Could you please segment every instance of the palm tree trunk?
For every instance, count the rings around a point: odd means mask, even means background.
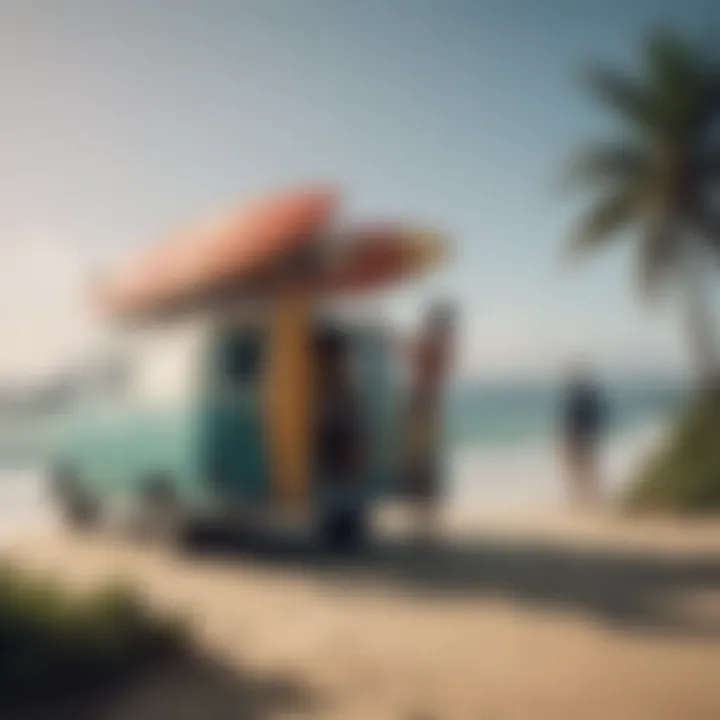
[[[691,239],[686,244],[682,259],[684,272],[685,308],[685,319],[687,336],[691,355],[701,390],[720,383],[720,364],[718,360],[718,347],[717,328],[712,306],[708,271],[709,265],[699,244]]]

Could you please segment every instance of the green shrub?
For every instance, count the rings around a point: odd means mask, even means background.
[[[625,499],[625,504],[628,509],[686,513],[720,512],[720,391],[712,390],[695,399],[685,410],[664,446],[658,449],[648,460],[634,481]]]
[[[69,694],[74,695],[120,678],[150,659],[179,648],[184,634],[178,624],[157,619],[130,590],[122,586],[115,586],[81,597],[71,595],[52,583],[32,578],[10,567],[1,567],[0,575],[0,705],[9,702],[43,699]]]

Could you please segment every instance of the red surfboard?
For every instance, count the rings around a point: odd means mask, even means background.
[[[125,313],[160,306],[176,297],[206,291],[222,282],[244,279],[282,255],[311,242],[323,234],[332,221],[339,202],[338,192],[330,188],[305,188],[262,198],[205,222],[172,235],[159,245],[119,269],[100,289],[100,302],[111,311]]]
[[[241,284],[283,257],[304,246],[318,245],[328,239],[339,205],[339,194],[332,188],[306,188],[270,196],[170,236],[158,246],[118,269],[100,289],[100,301],[107,310],[122,315],[160,308],[181,297],[199,297],[231,282]],[[442,244],[438,236],[397,223],[374,223],[347,228],[324,244],[312,274],[296,278],[310,293],[327,294],[368,291],[422,272],[437,263],[442,254]]]
[[[432,268],[440,262],[444,253],[444,243],[438,234],[399,223],[376,223],[356,227],[347,232],[345,240],[340,242],[334,253],[335,260],[319,283],[324,292],[336,293],[367,292],[411,277],[415,277]]]

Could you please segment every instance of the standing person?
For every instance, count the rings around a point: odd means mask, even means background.
[[[443,419],[442,406],[446,380],[449,367],[455,320],[453,308],[447,303],[439,303],[432,307],[426,318],[412,353],[411,386],[406,418],[405,475],[407,490],[415,505],[415,515],[419,536],[430,540],[435,533],[437,522],[436,513],[440,490],[441,474],[441,447]]]
[[[571,496],[575,503],[586,506],[597,502],[600,495],[600,476],[598,466],[598,447],[606,422],[606,403],[600,388],[588,369],[579,366],[571,374],[565,390],[563,418],[565,449],[571,488]]]
[[[362,482],[363,456],[364,452],[359,403],[351,379],[345,336],[333,329],[325,329],[319,336],[316,349],[317,367],[317,410],[315,424],[315,458],[321,516],[320,520],[323,537],[334,549],[346,549],[357,544],[361,540],[364,529],[364,507]]]

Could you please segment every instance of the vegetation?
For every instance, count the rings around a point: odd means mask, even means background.
[[[649,461],[631,485],[631,489],[625,500],[626,506],[632,510],[695,513],[720,512],[720,397],[720,389],[703,394],[689,406],[666,443]]]
[[[596,144],[579,153],[569,168],[571,186],[592,190],[593,195],[587,211],[582,215],[572,236],[572,252],[582,254],[606,244],[612,238],[625,237],[635,242],[640,287],[651,295],[671,281],[685,296],[689,342],[703,380],[713,378],[719,367],[706,283],[708,266],[706,257],[720,248],[720,209],[717,202],[720,176],[720,68],[712,54],[671,32],[659,31],[646,44],[641,71],[634,76],[600,68],[588,72],[589,90],[620,120],[618,137],[608,143]]]
[[[183,635],[178,625],[156,619],[133,594],[123,587],[110,587],[81,598],[66,593],[54,584],[30,578],[10,567],[2,567],[0,573],[0,708],[18,703],[55,700],[68,696],[72,697],[117,681],[149,660],[179,648]]]

